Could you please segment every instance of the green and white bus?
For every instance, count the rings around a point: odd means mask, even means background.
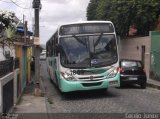
[[[61,92],[67,92],[84,90],[105,89],[112,87],[119,87],[120,85],[119,61],[116,35],[114,26],[112,22],[108,21],[87,21],[81,22],[76,23],[66,24],[59,26],[57,30],[47,42],[46,44],[47,58],[47,69],[51,80],[57,85]]]

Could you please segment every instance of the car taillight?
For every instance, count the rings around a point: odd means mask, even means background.
[[[120,68],[120,73],[124,71],[123,68]]]

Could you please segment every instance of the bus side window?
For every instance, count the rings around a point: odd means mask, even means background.
[[[55,56],[55,52],[54,54],[55,50],[55,42],[54,44],[55,40],[54,35],[52,38],[52,56]]]
[[[49,54],[48,49],[48,41],[46,44],[46,57],[48,57],[48,52]]]
[[[50,48],[50,57],[54,56],[53,55],[53,39],[51,39]]]
[[[50,40],[47,44],[47,48],[48,52],[47,50],[48,54],[47,54],[49,58],[51,53],[50,44]]]
[[[54,42],[54,47],[56,47],[56,46],[58,43],[58,34],[56,32]],[[58,56],[58,54],[55,48],[54,52],[54,55],[57,56]]]

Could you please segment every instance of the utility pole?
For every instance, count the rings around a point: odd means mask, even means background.
[[[41,8],[41,4],[40,0],[33,0],[34,15],[35,17],[35,26],[34,37],[34,42],[35,42],[35,40],[38,40],[36,42],[38,42],[38,43],[34,43],[34,46],[33,51],[34,49],[35,63],[35,80],[34,78],[36,85],[37,83],[37,85],[39,89],[40,77],[40,48],[39,44],[40,46],[39,41],[39,12]]]
[[[27,21],[25,21],[25,16],[23,14],[23,22],[24,34],[24,42],[26,43],[27,30]]]

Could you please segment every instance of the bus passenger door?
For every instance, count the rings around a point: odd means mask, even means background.
[[[51,57],[49,58],[48,59],[48,69],[49,75],[52,81],[54,79],[53,72],[53,61]]]
[[[57,58],[55,56],[52,61],[52,67],[53,73],[52,71],[53,75],[53,79],[54,83],[58,84],[57,83],[56,75],[57,67]]]

